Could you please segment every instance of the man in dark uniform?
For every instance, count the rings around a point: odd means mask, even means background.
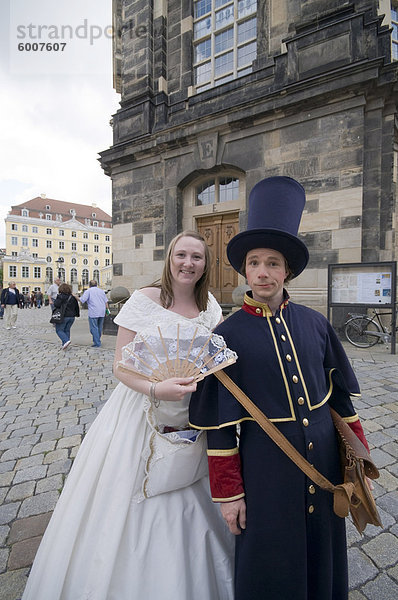
[[[235,269],[246,276],[251,291],[245,295],[244,305],[215,330],[224,337],[229,348],[237,352],[239,360],[225,371],[274,423],[303,456],[334,484],[341,483],[337,441],[329,409],[329,404],[344,418],[366,446],[366,440],[350,397],[359,395],[359,387],[347,357],[330,324],[320,313],[290,301],[283,284],[300,274],[308,262],[308,249],[297,236],[306,193],[298,182],[288,177],[272,177],[259,182],[252,190],[249,200],[248,229],[235,236],[228,245],[228,258]],[[210,480],[213,501],[220,503],[222,513],[231,531],[236,535],[235,600],[288,600],[346,600],[348,596],[347,556],[344,520],[333,513],[333,494],[316,487],[265,433],[236,400],[214,376],[209,376],[200,385],[191,400],[190,419],[192,426],[207,430]],[[241,427],[238,444],[236,428]]]

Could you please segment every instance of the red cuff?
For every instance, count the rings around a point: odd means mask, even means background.
[[[369,447],[361,424],[359,418],[357,421],[353,422],[349,422],[348,424],[352,430],[356,435],[362,443],[363,443],[369,453]]]
[[[218,502],[226,502],[239,499],[245,496],[241,470],[240,456],[237,450],[234,454],[228,455],[214,455],[217,451],[211,450],[207,452],[211,453],[208,457],[210,484],[211,492],[213,501]]]

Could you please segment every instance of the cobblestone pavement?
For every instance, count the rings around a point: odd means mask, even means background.
[[[60,343],[49,321],[50,313],[48,308],[18,311],[17,329],[5,330],[4,320],[0,322],[0,600],[16,600],[21,597],[29,570],[39,543],[84,434],[116,385],[111,371],[115,336],[103,336],[103,348],[91,348],[92,339],[88,332],[87,317],[83,315],[72,327],[72,346],[66,351],[60,350]],[[384,345],[370,350],[357,350],[347,343],[346,347],[361,386],[362,396],[356,403],[376,463],[380,469],[381,477],[375,484],[374,491],[384,528],[368,527],[363,538],[357,533],[351,522],[347,520],[350,580],[350,600],[396,600],[398,596],[398,360]]]

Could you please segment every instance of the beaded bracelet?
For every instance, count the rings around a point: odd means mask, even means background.
[[[159,407],[160,403],[160,400],[156,399],[155,394],[155,390],[157,383],[158,382],[152,382],[150,388],[150,392],[149,397],[155,408]]]

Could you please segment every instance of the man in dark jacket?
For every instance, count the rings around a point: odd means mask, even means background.
[[[17,312],[19,306],[20,298],[19,291],[16,287],[15,282],[9,282],[8,287],[2,290],[0,302],[5,312],[6,325],[6,329],[16,328]]]
[[[231,239],[227,248],[228,259],[236,270],[245,276],[251,289],[245,296],[243,307],[216,328],[215,332],[222,335],[228,347],[237,352],[238,360],[225,371],[231,378],[267,416],[304,457],[334,484],[341,483],[338,447],[329,406],[337,411],[366,446],[366,440],[352,400],[361,393],[349,361],[332,327],[322,314],[290,300],[284,283],[303,272],[308,260],[308,250],[297,234],[306,194],[299,183],[289,177],[272,177],[259,182],[249,196],[248,228]],[[236,535],[235,600],[263,599],[268,600],[348,600],[347,553],[344,520],[333,512],[333,495],[314,485],[265,433],[220,382],[211,375],[199,384],[190,401],[190,423],[207,431],[210,482],[213,501],[220,503],[221,511],[232,533]],[[237,424],[241,429],[237,444]]]

